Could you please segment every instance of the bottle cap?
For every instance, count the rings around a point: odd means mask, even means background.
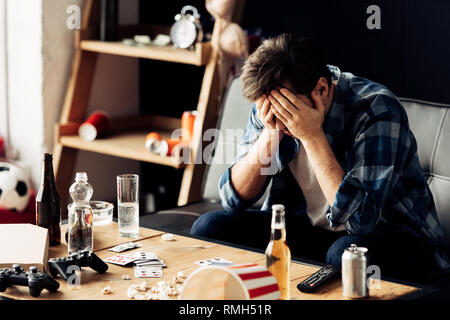
[[[86,172],[77,172],[76,174],[75,181],[86,181],[88,180]]]
[[[284,205],[280,204],[275,204],[273,205],[272,206],[272,211],[278,211],[276,212],[284,211],[285,209]]]
[[[52,153],[44,153],[43,157],[45,161],[47,159],[52,160],[53,156]]]

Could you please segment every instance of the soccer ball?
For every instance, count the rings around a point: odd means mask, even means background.
[[[30,196],[30,184],[28,176],[23,169],[13,164],[4,162],[0,162],[0,208],[7,209],[5,210],[22,212],[27,208]]]

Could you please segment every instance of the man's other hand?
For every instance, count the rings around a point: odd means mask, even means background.
[[[318,95],[314,90],[311,94],[315,108],[307,104],[296,95],[286,88],[283,88],[279,90],[273,90],[269,96],[269,100],[271,104],[271,111],[297,139],[304,141],[312,139],[322,132],[322,124],[325,117],[325,106]]]
[[[276,118],[271,107],[271,103],[266,95],[264,95],[259,98],[255,102],[257,110],[257,114],[259,118],[266,128],[281,131],[285,133],[289,134],[286,127],[280,120]]]

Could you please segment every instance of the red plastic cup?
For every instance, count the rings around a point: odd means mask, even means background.
[[[92,114],[79,128],[79,135],[83,140],[88,141],[92,141],[99,137],[103,136],[107,132],[109,127],[110,119],[107,113],[102,111],[97,111]]]

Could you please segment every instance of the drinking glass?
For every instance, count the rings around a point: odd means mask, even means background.
[[[137,236],[139,233],[139,176],[135,174],[125,174],[117,176],[117,193],[118,211],[119,233],[120,236],[129,237]]]

